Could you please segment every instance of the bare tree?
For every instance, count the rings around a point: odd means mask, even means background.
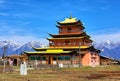
[[[3,53],[2,58],[4,63],[3,74],[5,71],[5,56],[7,48],[7,46],[4,46],[3,49]]]

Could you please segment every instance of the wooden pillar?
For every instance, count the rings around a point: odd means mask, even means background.
[[[71,64],[73,64],[73,56],[71,55],[70,61],[71,59]]]
[[[56,58],[57,64],[58,66],[58,55]]]
[[[49,62],[49,56],[45,56],[46,58],[46,64],[50,63]]]
[[[53,64],[53,58],[54,57],[50,56],[50,64]]]

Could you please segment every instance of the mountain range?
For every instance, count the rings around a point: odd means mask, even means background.
[[[40,43],[42,42],[32,41],[31,41],[25,44],[15,43],[14,43],[10,41],[6,40],[4,41],[0,41],[0,56],[2,56],[4,52],[4,49],[5,51],[6,56],[13,54],[20,54],[24,52],[22,51],[34,51],[32,47],[40,47],[44,46]],[[7,49],[5,49],[5,48],[6,48]]]
[[[95,48],[102,50],[101,51],[100,55],[108,57],[113,59],[120,60],[120,41],[115,42],[111,41],[107,41],[105,42],[95,43],[94,41],[93,46],[94,44]]]
[[[22,51],[34,51],[32,47],[41,47],[46,46],[48,45],[44,45],[40,42],[36,41],[31,41],[25,44],[16,43],[6,40],[4,41],[0,41],[0,56],[2,56],[5,51],[6,57],[7,55],[16,54],[20,54],[24,52]],[[120,41],[116,42],[108,41],[104,41],[106,42],[102,42],[98,43],[94,42],[93,44],[95,47],[96,48],[101,50],[101,51],[100,55],[115,59],[120,60]]]

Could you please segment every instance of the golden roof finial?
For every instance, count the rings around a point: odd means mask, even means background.
[[[71,13],[69,19],[72,19],[72,15]]]

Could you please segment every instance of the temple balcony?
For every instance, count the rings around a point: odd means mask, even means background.
[[[51,47],[79,47],[79,45],[78,44],[74,45],[76,44],[65,44],[61,45],[48,45]],[[89,44],[84,45],[86,44],[80,46],[92,46]]]

